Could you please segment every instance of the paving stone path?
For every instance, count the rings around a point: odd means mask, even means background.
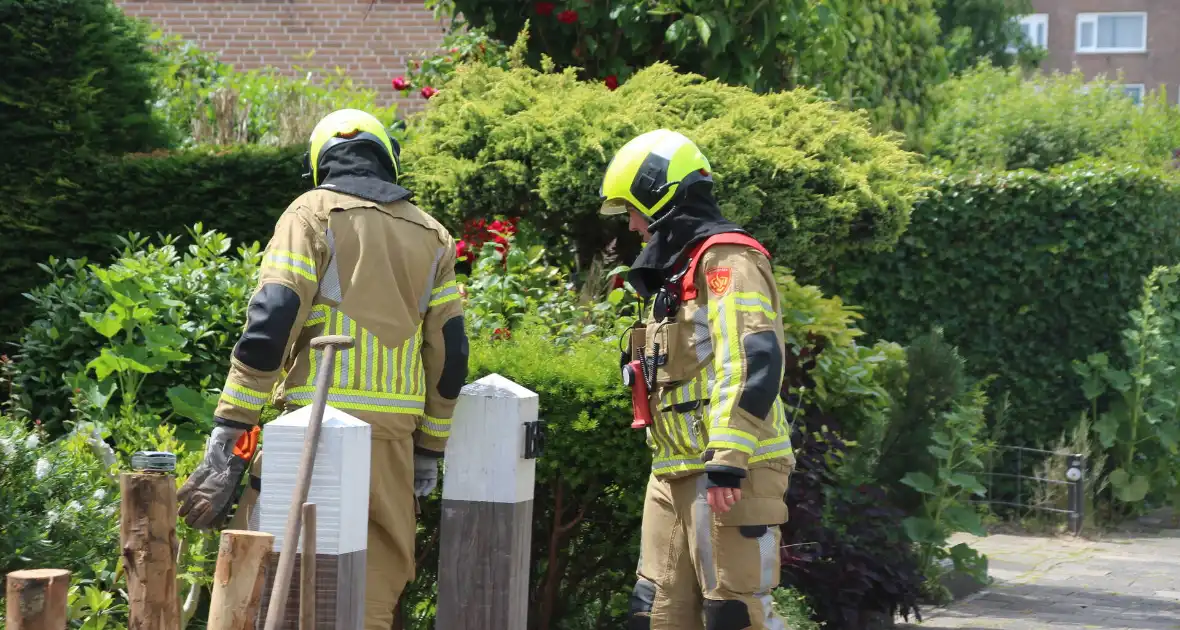
[[[992,535],[982,539],[964,538],[972,546],[989,556],[990,574],[995,581],[984,590],[941,609],[924,609],[922,623],[903,624],[898,627],[914,630],[970,629],[1063,630],[1068,628],[1114,630],[1180,630],[1180,530],[1159,531],[1103,535],[1093,540],[1023,535]]]

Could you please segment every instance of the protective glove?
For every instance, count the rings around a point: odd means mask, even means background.
[[[414,459],[414,487],[415,495],[419,497],[426,496],[433,492],[437,485],[438,473],[438,459],[433,457],[424,456],[419,454],[415,454]]]
[[[214,529],[225,520],[233,503],[235,492],[254,455],[257,446],[260,429],[256,426],[248,430],[231,426],[218,422],[207,442],[204,458],[197,468],[178,492],[179,514],[189,526],[199,529]]]

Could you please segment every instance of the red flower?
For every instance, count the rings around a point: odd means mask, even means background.
[[[492,337],[493,340],[505,340],[510,339],[511,333],[509,329],[505,328],[498,328],[494,330]]]
[[[607,88],[612,91],[616,89],[619,84],[618,79],[616,75],[610,75],[606,77],[604,82]]]
[[[509,246],[507,239],[501,235],[496,235],[493,240],[496,244],[495,249],[501,254],[505,254]]]
[[[557,17],[558,21],[567,24],[572,24],[577,22],[578,18],[578,13],[574,10],[565,10],[558,14]]]
[[[459,52],[459,48],[457,47],[453,47],[448,51],[451,53],[457,53]]]
[[[470,258],[474,258],[474,253],[469,243],[465,240],[460,240],[456,242],[456,257],[460,260],[466,260]]]
[[[614,276],[612,283],[612,289],[624,288],[625,284],[625,281],[622,275],[618,274],[619,275]]]
[[[403,76],[398,76],[392,80],[392,85],[393,89],[400,91],[408,89],[410,86],[410,82]]]
[[[430,99],[437,93],[437,89],[430,86],[424,86],[421,91],[421,96],[426,99]]]
[[[552,14],[556,7],[555,3],[551,2],[539,2],[535,4],[535,9],[537,14],[543,16],[547,16]]]

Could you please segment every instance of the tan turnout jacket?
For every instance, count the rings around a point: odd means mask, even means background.
[[[642,345],[646,357],[659,357],[654,386],[649,394],[654,425],[648,428],[647,442],[653,453],[652,472],[659,478],[672,479],[712,469],[730,473],[765,467],[789,470],[795,465],[785,407],[778,395],[785,366],[781,350],[784,340],[777,287],[769,261],[762,253],[747,245],[717,244],[705,250],[695,272],[696,297],[684,300],[674,318],[658,323],[649,311],[643,328],[632,333],[632,357]],[[778,365],[767,365],[763,358],[751,360],[751,356],[777,358]]]
[[[450,421],[466,366],[466,339],[462,331],[462,304],[454,276],[455,242],[442,225],[407,200],[384,204],[318,188],[301,195],[282,213],[264,253],[255,298],[271,283],[288,288],[299,298],[293,301],[288,292],[272,287],[288,303],[289,319],[281,319],[286,337],[272,342],[275,348],[282,341],[281,359],[264,366],[248,364],[261,362],[235,351],[216,413],[221,418],[251,425],[257,424],[262,405],[270,399],[285,409],[310,404],[317,378],[325,369],[331,372],[329,404],[372,424],[374,439],[399,439],[413,434],[415,446],[441,454],[449,437]],[[333,365],[322,365],[322,353],[310,351],[309,340],[324,334],[344,334],[356,339],[353,349],[337,351]],[[463,376],[456,376],[461,361]]]

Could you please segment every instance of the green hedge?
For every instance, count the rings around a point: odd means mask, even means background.
[[[836,293],[865,308],[864,329],[873,336],[906,341],[936,325],[944,326],[947,340],[958,346],[970,370],[979,376],[996,374],[992,401],[1005,391],[1010,394],[1010,435],[1027,442],[1044,444],[1087,407],[1070,361],[1115,348],[1127,314],[1142,289],[1142,281],[1155,265],[1180,262],[1180,188],[1158,171],[1098,162],[1078,162],[1043,172],[1026,171],[948,175],[934,182],[938,194],[916,205],[909,229],[892,253],[857,257],[837,272]]]
[[[475,66],[462,66],[437,95],[414,129],[404,154],[407,186],[419,194],[421,206],[452,223],[493,213],[519,216],[543,229],[551,250],[577,254],[582,268],[615,237],[627,235],[626,222],[598,217],[600,180],[613,153],[634,136],[659,127],[676,128],[698,143],[714,167],[718,198],[726,215],[746,226],[806,283],[848,253],[888,249],[905,229],[922,172],[914,155],[901,151],[898,137],[873,134],[863,114],[846,111],[806,90],[761,95],[657,64],[641,71],[614,92],[597,83],[577,82],[573,71],[554,73]],[[638,250],[634,236],[624,240],[618,258],[629,261]]]
[[[0,77],[0,144],[5,149],[0,156],[0,179],[5,187],[27,181],[8,178],[16,172],[53,181],[53,174],[66,171],[75,152],[88,152],[94,154],[136,151],[162,146],[167,140],[163,125],[151,115],[153,59],[146,49],[146,32],[138,23],[126,17],[111,0],[0,0],[0,57],[5,65]]]
[[[75,186],[60,185],[40,189],[41,200],[33,205],[0,206],[0,228],[6,236],[0,244],[0,337],[12,334],[24,320],[30,302],[20,295],[52,279],[38,269],[38,264],[54,256],[60,259],[86,257],[95,262],[112,259],[120,246],[117,236],[134,232],[147,236],[172,234],[196,223],[227,233],[237,243],[248,244],[256,239],[264,244],[272,232],[275,219],[291,201],[308,187],[300,177],[302,148],[237,147],[230,151],[194,150],[170,154],[156,154],[90,160],[87,172],[74,175]]]

